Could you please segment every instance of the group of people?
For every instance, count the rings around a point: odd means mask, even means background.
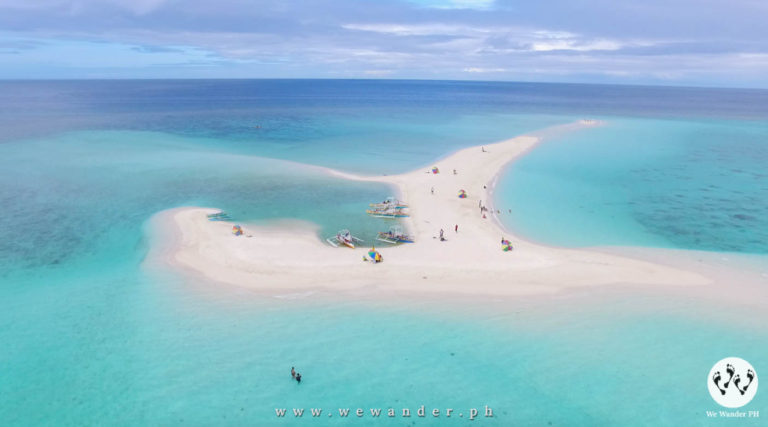
[[[489,211],[487,207],[485,207],[482,203],[482,201],[479,201],[479,205],[480,213],[485,219],[485,212],[487,212]],[[501,214],[501,212],[498,208],[496,211],[497,214]],[[511,213],[511,209],[508,209],[508,213]]]
[[[487,218],[486,213],[490,210],[482,204],[482,200],[478,200],[478,207],[483,218]],[[440,241],[446,241],[445,237],[445,233],[443,229],[440,229],[439,233],[439,237]],[[502,237],[502,244],[507,245],[511,248],[511,243],[507,240]],[[454,227],[455,233],[458,233],[458,223]],[[434,195],[435,188],[431,186],[430,192]],[[497,209],[496,213],[501,215],[501,211]],[[481,151],[486,152],[485,148],[483,146]],[[487,185],[483,185],[483,189],[487,189]],[[452,173],[457,174],[455,168]],[[508,209],[509,213],[511,213],[511,209]]]
[[[479,207],[481,216],[485,219],[486,217],[485,212],[489,211],[488,210],[482,203],[481,199],[479,202]]]
[[[293,379],[295,379],[299,384],[301,381],[301,374],[297,372],[296,372],[294,367],[292,367],[291,370],[291,374]]]
[[[444,236],[444,230],[442,229],[440,229],[439,234],[440,241],[446,241],[445,237]],[[455,234],[456,233],[458,233],[458,225],[457,223],[454,227]]]

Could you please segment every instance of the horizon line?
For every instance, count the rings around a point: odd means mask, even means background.
[[[243,81],[254,80],[278,80],[282,81],[303,80],[344,81],[386,81],[409,82],[450,82],[473,83],[539,84],[566,85],[601,86],[641,87],[658,88],[703,89],[748,90],[768,91],[768,87],[699,85],[662,84],[642,83],[624,83],[576,82],[509,80],[450,79],[406,78],[351,77],[345,78],[311,77],[214,77],[209,78],[203,77],[176,77],[172,78],[162,77],[95,77],[91,78],[83,77],[33,78],[0,78],[0,82],[26,82],[89,81],[217,81],[238,80]]]

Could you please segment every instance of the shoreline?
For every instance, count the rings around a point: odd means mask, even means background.
[[[622,312],[628,310],[640,315],[685,315],[693,313],[707,313],[708,320],[729,324],[735,327],[759,330],[765,320],[765,305],[763,301],[768,301],[768,274],[752,269],[746,271],[709,264],[703,275],[713,281],[708,284],[685,286],[647,286],[642,283],[613,283],[596,286],[566,286],[547,292],[542,291],[496,294],[484,292],[438,292],[422,289],[392,289],[368,284],[349,288],[330,287],[321,285],[298,288],[275,286],[250,286],[244,283],[217,282],[199,270],[182,266],[174,259],[182,230],[168,229],[170,215],[193,208],[177,208],[162,212],[152,217],[144,229],[152,236],[151,252],[142,264],[142,270],[151,276],[162,277],[169,274],[178,278],[194,293],[210,297],[243,298],[254,298],[267,304],[288,308],[304,307],[315,308],[346,306],[372,310],[424,312],[430,315],[482,319],[492,316],[557,316],[565,311],[591,313],[591,309],[603,310],[607,306],[618,306]],[[707,262],[725,254],[677,249],[663,249],[632,247],[592,247],[592,251],[656,262],[675,268],[696,268],[695,263]],[[737,267],[754,257],[736,255]],[[702,261],[701,255],[711,256]],[[734,283],[734,274],[740,279]]]
[[[542,142],[550,138],[569,132],[589,127],[596,127],[601,126],[605,123],[599,120],[587,119],[583,119],[576,122],[552,126],[526,134],[537,138],[536,143],[525,149],[501,167],[487,184],[486,199],[491,202],[488,204],[490,215],[498,228],[518,241],[526,241],[541,246],[557,249],[567,249],[569,248],[538,242],[528,238],[514,230],[506,226],[494,209],[496,200],[494,195],[499,179],[512,165],[518,159],[526,155]]]
[[[215,282],[286,294],[320,290],[336,291],[377,290],[391,293],[471,295],[492,297],[549,294],[563,290],[609,285],[672,286],[698,286],[710,284],[712,280],[695,272],[599,251],[550,247],[522,239],[505,229],[493,211],[483,219],[478,213],[480,204],[489,206],[498,177],[510,163],[537,145],[545,136],[525,135],[484,146],[461,149],[434,163],[443,171],[434,175],[425,168],[402,174],[366,177],[321,167],[325,172],[341,178],[390,184],[410,206],[411,216],[404,222],[417,242],[396,247],[377,246],[385,260],[380,265],[362,261],[364,251],[330,247],[322,242],[310,227],[259,226],[243,224],[249,237],[231,235],[231,223],[207,221],[206,214],[216,210],[201,208],[181,208],[162,212],[154,219],[166,230],[175,230],[176,238],[165,238],[167,247],[148,256],[174,268],[196,273]],[[541,133],[566,132],[600,124],[579,122],[550,128]],[[513,240],[514,251],[502,252],[498,235]],[[437,239],[438,229],[445,229],[448,240],[442,242]],[[461,188],[467,190],[468,198],[459,199],[456,192]],[[453,231],[454,224],[459,225],[459,231]]]

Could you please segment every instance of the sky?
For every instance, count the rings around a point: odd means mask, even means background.
[[[741,87],[768,87],[768,0],[271,0],[0,0],[0,79],[49,78],[364,78],[532,81]]]

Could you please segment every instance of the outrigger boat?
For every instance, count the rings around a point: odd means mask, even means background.
[[[407,243],[414,243],[414,238],[409,235],[404,233],[401,227],[397,226],[394,226],[390,228],[388,232],[378,232],[377,240],[380,241],[392,244]]]
[[[380,203],[371,203],[369,206],[375,209],[381,209],[390,208],[399,209],[397,210],[408,208],[407,204],[399,200],[394,197],[389,197]]]
[[[355,249],[355,243],[361,243],[364,241],[350,234],[352,233],[348,230],[345,229],[340,231],[334,236],[327,238],[326,240],[331,246],[336,247],[340,245]]]
[[[409,217],[409,214],[400,209],[393,207],[386,207],[382,208],[376,208],[365,211],[370,215],[374,217],[385,218],[402,218]]]
[[[207,217],[209,221],[226,221],[231,219],[232,218],[228,214],[223,211],[220,211],[212,214],[208,214]]]

